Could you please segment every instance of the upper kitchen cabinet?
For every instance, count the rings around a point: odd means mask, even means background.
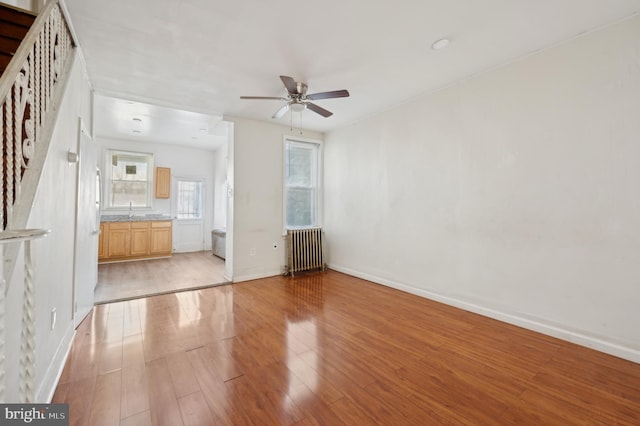
[[[155,198],[162,199],[166,199],[170,198],[171,174],[171,169],[166,167],[156,167],[155,180]]]

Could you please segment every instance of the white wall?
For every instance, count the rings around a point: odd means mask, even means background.
[[[213,206],[214,210],[213,219],[213,229],[226,228],[227,224],[227,185],[228,163],[228,145],[226,144],[216,151],[215,162],[213,166],[214,182],[214,195]]]
[[[104,171],[104,158],[107,149],[113,149],[149,153],[154,153],[154,167],[167,167],[171,168],[172,177],[195,178],[205,178],[205,202],[203,238],[205,245],[205,250],[210,250],[211,246],[210,232],[213,228],[214,218],[215,177],[218,152],[214,151],[161,143],[152,143],[128,140],[110,139],[97,136],[96,140],[102,145],[102,156],[99,164]],[[153,205],[152,209],[140,212],[146,214],[165,214],[175,216],[175,212],[172,211],[172,203],[175,195],[172,187],[171,199],[152,199]],[[117,210],[103,209],[102,214],[128,214],[128,210]]]
[[[49,149],[27,228],[51,229],[50,235],[43,239],[35,240],[32,244],[33,258],[35,267],[36,365],[35,385],[37,402],[47,402],[52,394],[73,336],[72,304],[73,296],[73,269],[77,163],[72,165],[67,162],[67,150],[78,152],[78,118],[89,109],[83,103],[91,89],[84,75],[83,62],[76,56]],[[6,401],[18,402],[20,330],[24,273],[23,250],[20,250],[17,263],[9,286],[6,318],[7,386]],[[51,311],[54,307],[58,313],[55,329],[50,329]],[[82,118],[89,124],[90,116]]]
[[[232,281],[234,268],[233,256],[234,250],[234,192],[235,184],[234,177],[235,173],[234,158],[235,132],[235,124],[232,122],[228,122],[227,167],[227,189],[226,212],[226,226],[225,267],[224,278],[228,281]]]
[[[285,243],[283,236],[283,142],[285,135],[293,135],[300,132],[291,132],[289,127],[240,118],[228,118],[234,123],[233,172],[234,176],[233,197],[233,281],[237,282],[281,274],[285,261]],[[304,131],[301,137],[323,140],[323,134]]]
[[[617,25],[583,37],[429,95],[325,136],[325,222],[331,267],[573,341],[640,362],[640,52],[640,16]]]

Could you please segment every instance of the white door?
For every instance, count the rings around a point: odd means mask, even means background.
[[[173,244],[175,252],[191,252],[204,250],[204,226],[203,222],[204,214],[204,196],[205,192],[204,188],[205,184],[204,179],[198,178],[193,178],[173,177],[172,188],[174,196],[173,203],[173,209],[175,218],[173,226]]]
[[[99,227],[99,184],[98,151],[97,143],[93,141],[80,122],[79,143],[79,162],[76,219],[76,230],[74,264],[74,323],[76,327],[92,309],[94,304],[94,290],[97,283],[97,260]]]

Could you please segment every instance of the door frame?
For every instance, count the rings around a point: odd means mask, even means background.
[[[73,279],[72,283],[73,287],[72,296],[71,313],[75,329],[92,310],[94,305],[94,291],[97,284],[97,247],[100,228],[100,205],[96,202],[96,209],[95,222],[90,235],[95,239],[96,248],[95,269],[95,281],[90,291],[91,297],[91,301],[86,307],[78,307],[78,296],[80,287],[79,278],[77,275],[77,269],[79,261],[78,256],[78,236],[79,217],[81,209],[81,193],[80,188],[82,176],[81,172],[83,163],[87,161],[85,150],[83,148],[83,138],[86,138],[87,143],[92,144],[96,143],[85,125],[81,116],[78,121],[77,155],[78,163],[76,177],[76,201],[75,218],[74,241],[73,270]],[[96,186],[95,178],[100,175],[98,166],[99,160],[99,149],[96,145],[95,150],[96,154],[95,163],[88,166],[93,172],[91,182],[87,182],[86,185]],[[82,308],[81,312],[77,309]]]

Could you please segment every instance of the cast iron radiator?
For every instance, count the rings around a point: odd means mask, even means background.
[[[315,270],[324,270],[325,268],[323,249],[323,237],[321,228],[307,228],[305,229],[291,229],[287,230],[288,259],[288,271],[293,277],[296,272]]]

